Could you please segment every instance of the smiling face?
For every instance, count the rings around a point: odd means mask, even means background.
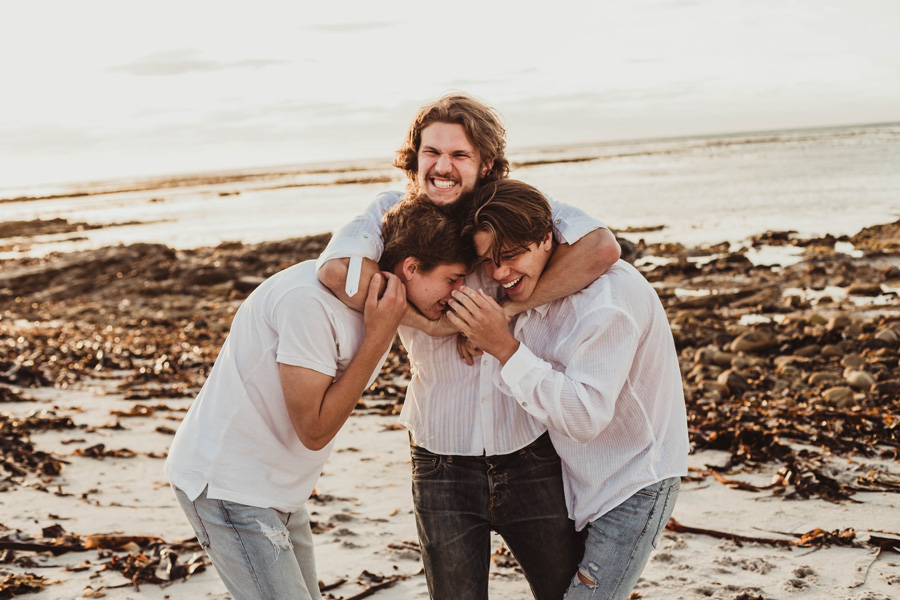
[[[418,152],[417,173],[417,182],[419,191],[426,194],[434,203],[442,205],[452,204],[465,193],[474,189],[480,178],[490,169],[490,165],[483,164],[479,153],[469,140],[462,125],[455,123],[435,122],[424,128],[421,133],[421,141]]]
[[[436,320],[441,317],[454,290],[458,290],[464,285],[467,269],[465,265],[461,263],[439,265],[429,271],[422,271],[416,259],[409,257],[396,269],[396,273],[406,285],[407,300],[415,306],[425,317],[431,320]]]
[[[499,283],[513,301],[520,302],[528,299],[532,294],[553,251],[552,235],[548,233],[541,242],[529,244],[525,249],[518,247],[511,249],[503,249],[499,254],[499,264],[494,262],[492,249],[494,242],[493,234],[485,231],[479,231],[474,234],[473,239],[476,251],[482,262],[486,275]]]

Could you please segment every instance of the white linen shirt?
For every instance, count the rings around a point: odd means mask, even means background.
[[[413,328],[401,326],[398,331],[409,356],[412,375],[399,421],[411,432],[413,443],[437,454],[477,456],[509,454],[526,446],[546,431],[546,427],[526,412],[522,411],[511,396],[500,391],[492,382],[500,364],[494,357],[485,354],[471,367],[457,355],[456,335],[433,337]],[[403,198],[404,192],[391,191],[380,194],[365,211],[337,232],[317,262],[319,269],[327,260],[351,257],[362,257],[377,261],[382,254],[381,221],[385,213]],[[580,210],[551,201],[557,242],[572,243],[603,225]],[[497,284],[484,276],[480,269],[466,277],[466,284],[473,289],[481,288],[496,296]],[[348,287],[358,285],[358,281],[348,281]]]
[[[523,409],[547,426],[563,465],[563,478],[568,510],[579,531],[641,489],[666,478],[687,475],[688,440],[686,414],[680,370],[669,324],[655,290],[633,266],[621,260],[584,290],[520,314],[514,324],[514,336],[521,342],[518,350],[501,369],[495,381],[500,389],[512,394]]]
[[[362,314],[347,307],[317,280],[314,261],[306,261],[274,274],[253,291],[237,311],[229,333],[210,374],[175,435],[165,466],[168,479],[194,501],[208,485],[207,498],[226,500],[250,506],[294,512],[305,504],[333,447],[334,439],[318,452],[303,446],[291,423],[281,385],[278,363],[304,367],[338,379],[358,350],[366,331]],[[367,385],[374,381],[379,371],[376,367]]]

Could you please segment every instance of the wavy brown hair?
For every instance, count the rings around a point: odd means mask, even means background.
[[[483,185],[472,193],[462,232],[463,236],[470,239],[478,232],[483,231],[491,234],[493,242],[489,251],[491,260],[496,264],[500,263],[503,254],[520,249],[525,252],[532,243],[540,243],[553,228],[551,209],[547,200],[537,189],[519,180],[504,179]]]
[[[384,242],[384,250],[378,265],[384,271],[393,271],[397,264],[411,256],[419,261],[419,268],[425,273],[440,265],[459,263],[465,265],[467,270],[471,270],[475,262],[476,255],[470,238],[465,238],[461,235],[462,223],[453,212],[432,202],[424,194],[405,199],[390,209],[382,219],[382,235]]]
[[[465,94],[456,93],[447,95],[435,102],[420,109],[410,126],[403,144],[400,149],[396,151],[393,165],[405,171],[409,180],[409,190],[414,190],[417,182],[418,158],[422,131],[433,122],[454,123],[462,126],[470,143],[478,150],[482,163],[493,162],[491,169],[481,178],[480,183],[490,182],[508,177],[509,171],[509,162],[505,155],[506,143],[506,132],[499,114],[496,110]]]

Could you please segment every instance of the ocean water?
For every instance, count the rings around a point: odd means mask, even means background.
[[[757,232],[795,230],[800,237],[852,234],[867,226],[897,220],[900,215],[900,123],[893,124],[599,144],[511,151],[512,176],[532,184],[557,200],[572,204],[599,218],[626,238],[700,245],[729,241],[738,245]],[[404,189],[404,175],[389,165],[389,157],[362,163],[301,166],[167,178],[88,183],[50,188],[0,189],[0,222],[63,218],[73,223],[114,226],[66,234],[0,239],[4,257],[41,254],[141,241],[163,243],[175,248],[210,246],[226,241],[259,242],[333,231],[363,209],[383,189]],[[661,227],[658,231],[627,233],[628,228]]]

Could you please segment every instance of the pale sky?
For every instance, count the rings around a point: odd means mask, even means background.
[[[450,91],[463,90],[497,108],[506,120],[511,150],[531,146],[834,125],[900,121],[900,0],[555,0],[540,3],[469,1],[443,2],[283,1],[153,2],[38,0],[0,4],[0,73],[3,89],[0,116],[0,187],[379,157],[390,160],[417,108]]]

